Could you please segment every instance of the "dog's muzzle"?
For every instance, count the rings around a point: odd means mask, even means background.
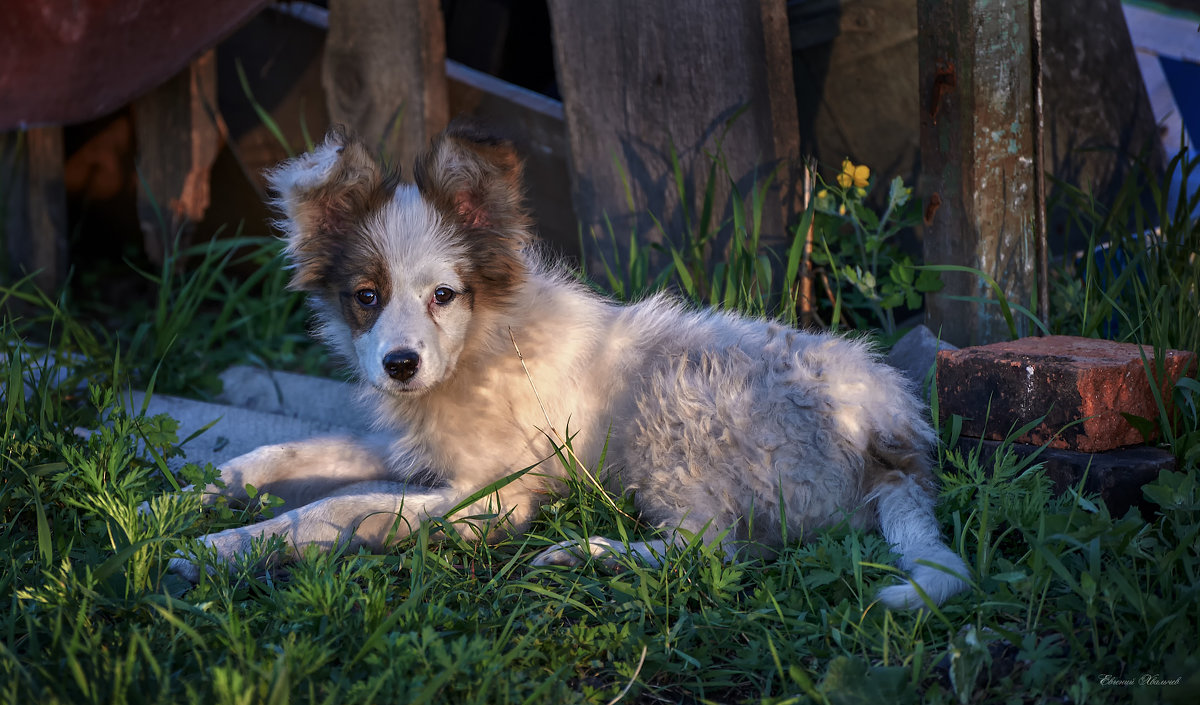
[[[401,382],[407,381],[415,375],[420,363],[420,357],[418,353],[411,350],[400,350],[391,352],[384,356],[382,363],[385,370],[389,377]]]

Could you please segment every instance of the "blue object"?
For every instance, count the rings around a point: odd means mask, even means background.
[[[1194,142],[1200,139],[1200,64],[1159,55],[1159,60],[1186,130],[1193,143],[1189,145],[1193,150],[1198,146]]]

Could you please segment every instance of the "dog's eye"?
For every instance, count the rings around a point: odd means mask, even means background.
[[[440,286],[434,290],[434,300],[440,304],[447,304],[455,298],[456,292],[448,287]]]
[[[372,289],[361,289],[355,293],[356,300],[362,305],[366,307],[373,307],[378,303],[379,297],[378,293]]]

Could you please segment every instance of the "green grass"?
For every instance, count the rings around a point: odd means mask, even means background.
[[[1200,233],[1200,222],[1190,215],[1200,208],[1200,191],[1189,195],[1182,188],[1174,202],[1169,201],[1167,185],[1172,175],[1194,184],[1200,179],[1200,160],[1181,150],[1169,163],[1164,177],[1155,176],[1144,161],[1134,161],[1129,175],[1110,204],[1098,204],[1089,194],[1060,183],[1065,209],[1070,215],[1075,230],[1088,236],[1085,252],[1096,254],[1066,261],[1051,279],[1052,328],[1083,335],[1152,343],[1159,346],[1196,351],[1200,350]]]
[[[1078,702],[1152,701],[1200,689],[1200,639],[1193,628],[1200,618],[1200,495],[1195,472],[1166,474],[1145,491],[1160,513],[1150,524],[1135,514],[1112,517],[1102,503],[1073,491],[1054,499],[1045,473],[1006,454],[989,466],[961,453],[944,453],[941,519],[976,576],[972,590],[931,613],[889,613],[871,601],[874,590],[894,579],[887,547],[878,535],[839,528],[791,545],[777,560],[726,562],[718,550],[697,543],[672,552],[664,568],[530,568],[529,557],[553,541],[596,533],[637,537],[647,531],[628,518],[629,504],[612,505],[585,482],[572,483],[570,494],[548,505],[529,535],[486,546],[457,540],[431,541],[429,526],[382,555],[309,553],[283,573],[247,569],[206,577],[193,590],[165,571],[165,558],[201,533],[254,519],[228,510],[198,512],[198,497],[162,498],[161,459],[175,453],[174,422],[115,411],[118,384],[91,386],[86,407],[64,406],[47,383],[5,398],[0,589],[10,606],[0,619],[0,700],[13,703],[502,702],[607,703],[630,684],[626,702],[1007,702],[1057,694]],[[1104,673],[1136,677],[1143,673],[1185,678],[1179,687],[1113,688],[1100,684]],[[31,370],[14,355],[3,372],[12,390]],[[154,514],[138,515],[136,505],[154,497]],[[81,421],[97,429],[87,440],[74,431]],[[189,482],[213,470],[191,468]]]
[[[157,390],[205,398],[220,391],[219,373],[237,363],[314,373],[331,370],[326,354],[311,339],[306,330],[309,313],[300,294],[285,290],[289,274],[284,268],[277,238],[243,236],[221,237],[171,254],[156,270],[145,270],[128,261],[124,279],[139,279],[138,294],[114,301],[88,294],[112,283],[95,273],[84,273],[85,282],[71,289],[85,293],[73,295],[70,289],[53,299],[32,287],[28,278],[0,288],[0,308],[14,303],[21,314],[12,316],[8,340],[40,340],[87,361],[72,370],[86,379],[109,374],[116,356],[123,360],[118,372],[143,389],[156,378]]]
[[[890,613],[872,601],[876,589],[897,579],[888,548],[879,536],[842,527],[793,543],[776,559],[727,561],[720,550],[697,543],[671,551],[663,567],[531,568],[528,559],[552,542],[594,534],[635,538],[647,535],[626,499],[604,497],[585,479],[543,509],[529,534],[488,546],[453,538],[434,541],[430,525],[383,553],[309,553],[283,570],[238,569],[205,577],[193,589],[166,571],[166,559],[204,533],[252,521],[270,508],[199,510],[198,496],[166,496],[180,485],[212,478],[215,469],[187,466],[178,480],[162,473],[181,442],[174,420],[123,412],[117,399],[131,385],[206,394],[221,366],[240,360],[311,371],[323,365],[316,348],[304,342],[304,315],[295,296],[284,292],[275,243],[254,241],[250,256],[219,242],[204,246],[187,270],[170,265],[145,275],[156,297],[144,310],[101,312],[99,326],[67,297],[51,301],[17,285],[0,291],[41,311],[0,325],[5,347],[0,460],[0,618],[0,703],[854,703],[1195,702],[1200,689],[1200,483],[1200,383],[1187,379],[1174,391],[1180,414],[1165,436],[1185,472],[1166,473],[1144,489],[1154,516],[1113,516],[1099,499],[1074,489],[1055,497],[1043,468],[1005,452],[985,462],[975,453],[941,449],[937,465],[943,486],[938,518],[972,570],[972,589],[932,612]],[[759,255],[747,249],[756,236],[755,199],[732,224],[743,231],[740,273],[715,293],[698,254],[681,245],[677,270],[695,274],[693,292],[735,306],[767,306]],[[1165,306],[1148,273],[1122,297],[1087,280],[1077,301],[1131,322],[1127,338],[1154,341],[1175,334],[1149,319]],[[1136,261],[1152,262],[1135,241],[1121,244]],[[1142,675],[1179,683],[1139,685]],[[1111,315],[1089,314],[1069,321],[1111,320]],[[149,499],[155,511],[141,516],[135,507]],[[950,442],[956,425],[941,429]]]

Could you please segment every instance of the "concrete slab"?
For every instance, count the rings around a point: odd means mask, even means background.
[[[254,411],[276,414],[328,424],[350,425],[368,411],[357,398],[354,385],[329,379],[247,366],[233,366],[220,375],[225,387],[216,402]]]
[[[215,420],[215,425],[185,445],[186,459],[173,459],[168,463],[172,470],[177,470],[186,462],[201,464],[208,462],[218,465],[265,444],[308,439],[324,435],[356,435],[355,429],[331,421],[301,418],[225,405],[202,402],[155,393],[150,399],[146,415],[167,414],[179,422],[179,439],[184,439]],[[128,408],[135,410],[141,409],[146,393],[135,391],[130,398]]]
[[[63,384],[70,376],[72,372],[71,365],[78,363],[74,356],[66,355],[60,360],[51,350],[30,346],[20,351],[20,360],[25,372],[23,377],[24,397],[27,401],[43,382],[53,389]],[[10,362],[11,351],[0,351],[0,366],[7,368]]]

